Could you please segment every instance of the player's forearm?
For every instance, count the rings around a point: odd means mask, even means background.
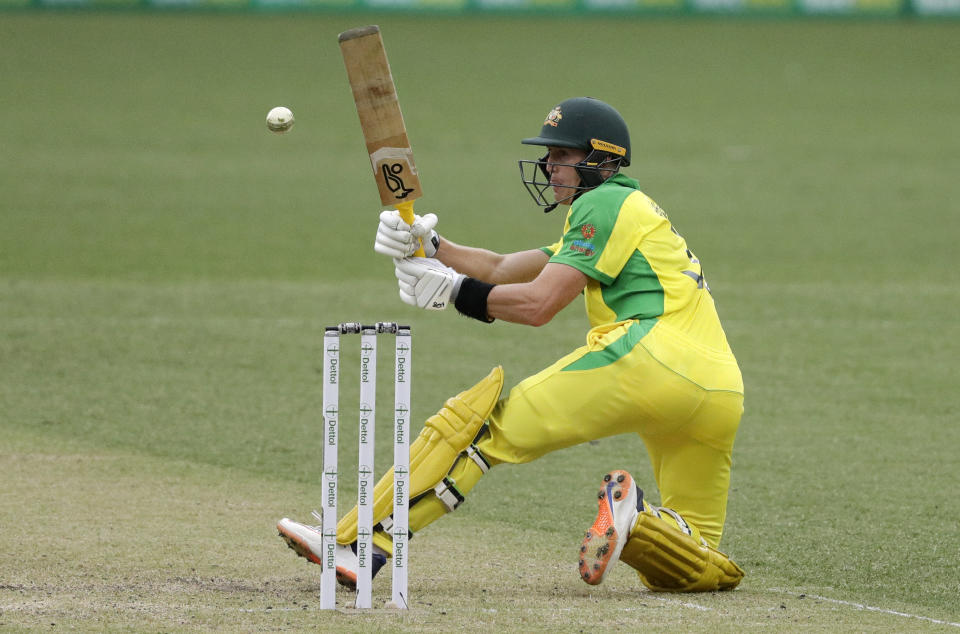
[[[473,278],[492,284],[505,284],[532,281],[540,272],[549,258],[542,251],[527,251],[509,254],[501,254],[485,249],[460,245],[440,236],[440,243],[435,257],[448,266]]]
[[[492,283],[497,283],[490,279],[503,255],[484,249],[460,245],[440,236],[439,243],[435,257],[448,266],[471,277]]]
[[[525,325],[540,326],[546,324],[561,310],[583,292],[588,278],[580,271],[564,264],[547,264],[537,278],[530,282],[498,285],[486,288],[482,303],[466,300],[465,305],[470,308],[464,313],[477,318],[500,319]],[[471,284],[461,288],[461,292],[476,293]],[[458,297],[457,306],[460,310],[464,304]],[[481,318],[477,313],[484,313]]]
[[[544,296],[536,291],[533,283],[496,285],[491,291],[487,299],[487,312],[489,317],[525,325],[540,326],[548,323],[563,306],[550,297]]]

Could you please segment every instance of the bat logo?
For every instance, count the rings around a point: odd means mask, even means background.
[[[397,199],[404,199],[415,190],[406,187],[402,179],[399,175],[403,170],[403,164],[399,163],[387,164],[386,163],[381,166],[381,170],[388,189],[395,194]]]

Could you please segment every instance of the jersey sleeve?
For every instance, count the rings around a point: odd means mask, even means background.
[[[562,245],[562,239],[553,244],[546,246],[540,248],[540,250],[550,257],[554,256],[560,249]]]
[[[590,277],[606,285],[611,284],[615,277],[605,272],[598,266],[605,247],[612,233],[616,219],[616,209],[602,208],[589,202],[584,198],[574,204],[568,220],[569,226],[560,242],[552,246],[557,247],[551,255],[550,262],[562,263],[573,267]]]

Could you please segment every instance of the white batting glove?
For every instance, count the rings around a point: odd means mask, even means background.
[[[381,213],[374,249],[378,253],[397,259],[401,259],[412,255],[420,245],[422,240],[425,257],[433,257],[436,253],[439,237],[434,229],[438,220],[436,215],[431,213],[423,216],[415,215],[415,220],[412,226],[403,221],[397,210],[386,210]]]
[[[429,310],[442,310],[456,299],[456,295],[465,276],[435,259],[414,257],[415,258],[395,259],[395,274],[398,280],[400,298],[407,304]]]

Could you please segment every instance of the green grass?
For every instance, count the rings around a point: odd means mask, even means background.
[[[0,473],[0,629],[234,630],[337,628],[343,631],[758,629],[957,630],[960,552],[955,371],[960,330],[955,315],[960,286],[951,271],[960,196],[960,91],[956,86],[959,25],[937,23],[403,18],[379,17],[101,14],[0,14]],[[577,304],[543,328],[476,324],[451,314],[428,314],[400,304],[389,265],[370,249],[378,205],[334,36],[365,21],[382,26],[427,195],[417,209],[438,211],[445,236],[506,251],[552,243],[563,219],[535,209],[519,183],[515,159],[530,156],[517,141],[535,132],[546,111],[562,98],[588,93],[617,105],[632,126],[636,175],[700,256],[747,383],[746,411],[737,443],[724,547],[749,573],[738,591],[721,595],[673,596],[647,593],[625,566],[597,589],[577,580],[573,550],[593,514],[592,492],[604,470],[625,465],[656,496],[642,444],[634,437],[610,439],[490,473],[460,510],[417,536],[412,553],[410,614],[318,611],[318,570],[292,556],[273,532],[279,516],[305,518],[317,499],[320,338],[331,322],[392,318],[414,325],[415,415],[422,421],[446,398],[502,363],[512,384],[580,343],[587,325]],[[279,103],[293,107],[298,125],[282,137],[267,134],[262,117]],[[343,402],[355,401],[357,388],[345,380]],[[387,436],[381,433],[380,469],[386,466]],[[343,501],[355,485],[345,476]]]

